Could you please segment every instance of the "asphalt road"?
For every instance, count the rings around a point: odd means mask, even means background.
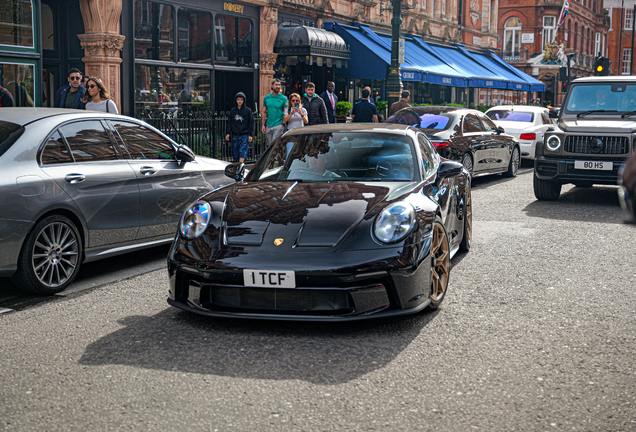
[[[0,428],[7,430],[210,430],[309,430],[594,431],[636,431],[636,225],[624,224],[615,187],[566,188],[559,202],[536,202],[532,192],[532,174],[526,169],[517,179],[487,178],[473,181],[474,239],[472,252],[455,258],[447,296],[440,310],[397,319],[337,325],[208,319],[180,311],[166,305],[167,273],[161,269],[68,294],[0,315]]]

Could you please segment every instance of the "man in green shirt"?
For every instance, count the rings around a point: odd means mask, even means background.
[[[284,130],[284,126],[283,122],[284,118],[284,110],[288,104],[287,99],[284,95],[280,94],[281,88],[281,81],[277,78],[273,78],[271,85],[271,93],[265,96],[262,106],[261,112],[262,126],[261,130],[265,134],[267,146],[271,145],[272,142],[282,134]]]

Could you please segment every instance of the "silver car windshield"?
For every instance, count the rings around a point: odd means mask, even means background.
[[[581,84],[572,86],[565,105],[565,112],[578,113],[592,111],[601,113],[606,112],[611,113],[636,111],[636,84],[620,83],[607,83]]]
[[[412,138],[391,134],[351,132],[338,132],[336,133],[291,135],[283,137],[274,143],[267,153],[254,168],[247,179],[249,181],[304,181],[314,182],[335,181],[412,181],[415,175]]]

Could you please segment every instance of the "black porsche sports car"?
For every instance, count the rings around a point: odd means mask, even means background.
[[[238,183],[213,190],[191,206],[184,214],[168,258],[170,285],[168,304],[203,315],[322,321],[339,321],[415,313],[428,307],[438,308],[447,291],[451,257],[458,249],[470,249],[472,222],[470,176],[461,163],[440,158],[425,135],[414,128],[400,125],[332,124],[294,129],[272,143],[245,179],[242,164],[228,165],[226,174],[237,179]]]

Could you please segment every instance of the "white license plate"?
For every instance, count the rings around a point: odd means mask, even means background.
[[[601,161],[575,161],[574,165],[575,169],[594,170],[613,170],[613,162]]]
[[[244,279],[244,285],[252,287],[292,288],[296,288],[295,281],[295,271],[257,270],[243,269]]]

